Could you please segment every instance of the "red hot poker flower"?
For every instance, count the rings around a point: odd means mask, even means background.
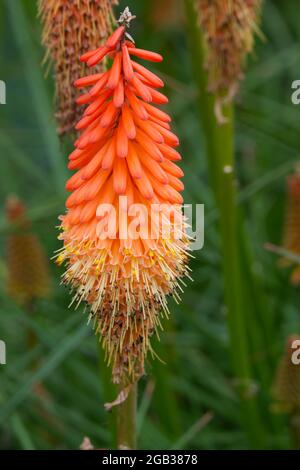
[[[124,22],[108,39],[104,45],[83,55],[80,59],[90,66],[95,66],[108,55],[112,62],[109,70],[78,79],[75,83],[76,88],[90,87],[88,91],[79,97],[78,102],[87,106],[83,115],[76,127],[81,133],[69,158],[69,168],[77,171],[65,185],[71,193],[66,202],[67,214],[61,218],[63,232],[60,237],[65,242],[57,263],[67,262],[64,282],[70,284],[75,292],[75,302],[86,301],[90,306],[91,316],[101,337],[109,361],[113,366],[114,380],[118,382],[126,376],[134,380],[143,373],[144,358],[150,347],[149,338],[160,326],[159,311],[169,314],[165,295],[172,294],[178,300],[179,280],[187,273],[187,255],[188,243],[181,206],[183,185],[180,179],[184,172],[174,163],[182,158],[176,149],[180,141],[170,128],[171,117],[155,105],[167,103],[168,99],[159,90],[163,85],[162,80],[134,59],[143,59],[154,62],[161,62],[161,55],[138,48],[126,36],[126,17]],[[138,225],[135,215],[139,212]]]
[[[15,300],[21,304],[27,306],[39,298],[47,298],[50,293],[50,278],[48,266],[48,259],[43,247],[31,226],[31,222],[26,213],[26,208],[22,201],[18,199],[14,194],[7,198],[6,205],[6,213],[7,219],[12,225],[7,241],[7,289],[10,296]]]
[[[296,172],[288,177],[287,182],[287,197],[286,210],[283,231],[283,247],[292,253],[299,255],[300,253],[300,175],[299,168],[296,168]],[[300,269],[299,264],[293,267],[290,279],[291,283],[295,285],[300,285]],[[279,264],[283,267],[293,265],[292,261],[286,258],[280,258]]]

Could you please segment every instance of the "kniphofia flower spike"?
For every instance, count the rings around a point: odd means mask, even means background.
[[[285,249],[293,254],[298,255],[300,254],[300,168],[297,166],[295,173],[290,175],[287,180],[287,198],[283,232],[283,242],[282,244]],[[294,266],[290,276],[290,280],[293,285],[300,285],[300,267],[289,259],[284,257],[279,260],[280,267]]]
[[[69,157],[69,168],[77,171],[65,185],[71,193],[66,202],[67,212],[61,219],[63,248],[58,257],[58,263],[66,262],[67,269],[62,279],[75,290],[74,302],[86,301],[90,308],[90,316],[94,319],[96,331],[100,333],[108,360],[112,364],[114,380],[118,382],[126,376],[133,381],[143,373],[144,361],[147,352],[151,347],[148,339],[160,326],[160,312],[168,315],[166,296],[171,293],[178,300],[181,278],[187,274],[187,258],[188,242],[182,210],[182,170],[175,164],[182,158],[175,148],[179,143],[178,139],[170,129],[170,116],[155,105],[167,103],[168,99],[159,90],[164,85],[160,78],[135,60],[136,58],[156,62],[162,61],[161,55],[137,48],[126,31],[132,16],[127,8],[119,19],[120,25],[102,46],[83,55],[81,60],[94,67],[107,56],[113,64],[106,72],[93,74],[77,80],[74,85],[78,88],[89,87],[88,91],[79,97],[78,103],[87,105],[82,118],[75,127],[82,132],[75,143],[75,149]],[[137,230],[133,210],[137,206],[142,211]],[[151,224],[151,234],[154,226],[155,236],[145,235]],[[159,221],[156,216],[152,206],[159,207]],[[113,237],[110,230],[112,226],[115,230]],[[116,222],[115,213],[119,216]]]
[[[7,240],[7,250],[6,254],[7,262],[7,290],[9,295],[17,302],[26,306],[32,305],[37,298],[47,298],[50,293],[50,278],[48,262],[48,258],[40,241],[32,228],[30,219],[27,215],[24,203],[16,195],[12,195],[7,198],[6,205],[6,213],[7,219],[12,225]]]
[[[197,0],[201,26],[204,34],[206,49],[206,67],[208,72],[209,90],[215,92],[223,92],[229,90],[233,95],[236,90],[238,83],[243,77],[243,71],[247,55],[252,52],[254,44],[255,35],[260,34],[259,27],[262,0],[232,0],[228,1],[220,0]]]

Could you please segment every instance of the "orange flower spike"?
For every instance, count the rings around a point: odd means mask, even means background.
[[[196,3],[199,13],[199,22],[204,35],[205,68],[208,74],[208,90],[223,95],[225,90],[228,90],[228,97],[231,98],[235,96],[238,89],[239,82],[244,78],[244,70],[247,57],[253,50],[255,36],[261,35],[259,26],[263,0],[232,0],[228,1],[218,0],[197,0]]]
[[[174,148],[179,144],[178,138],[172,133],[168,114],[157,108],[155,104],[164,104],[169,100],[156,89],[163,86],[162,80],[143,66],[132,60],[132,56],[158,63],[163,59],[159,54],[136,48],[132,40],[127,40],[127,29],[133,17],[127,8],[119,19],[120,25],[103,46],[86,54],[80,59],[90,65],[97,65],[108,53],[113,63],[107,72],[79,78],[74,82],[77,88],[90,87],[89,91],[80,97],[79,101],[88,105],[76,127],[81,133],[75,144],[76,149],[70,154],[68,168],[78,170],[68,181],[66,187],[71,193],[66,202],[67,214],[61,218],[63,247],[57,262],[67,262],[67,271],[62,279],[74,289],[76,302],[85,301],[90,307],[90,315],[95,320],[96,331],[100,333],[104,347],[112,365],[114,381],[135,380],[143,373],[145,356],[150,347],[150,335],[160,327],[160,310],[169,315],[165,297],[171,293],[178,299],[177,289],[181,278],[187,274],[188,239],[185,233],[185,223],[181,210],[183,185],[180,179],[184,172],[174,163],[182,158]],[[162,217],[168,226],[163,228],[160,222],[151,221],[152,204],[174,207],[178,217]],[[143,230],[151,228],[154,222],[156,238],[142,235]],[[134,219],[135,205],[142,206],[141,220]],[[180,235],[175,237],[178,223],[178,218],[182,223]],[[127,234],[121,231],[129,223]],[[168,238],[162,237],[166,230]]]
[[[31,221],[28,216],[26,208],[21,200],[14,195],[12,195],[7,198],[5,210],[7,220],[11,225],[7,236],[6,253],[6,263],[7,271],[6,286],[7,292],[16,302],[28,307],[39,298],[47,298],[51,292],[50,284],[51,286],[48,262],[48,258],[40,241],[36,235],[31,225]]]
[[[287,197],[283,231],[283,247],[292,253],[299,255],[300,253],[300,169],[298,165],[295,169],[295,173],[290,175],[287,180]],[[282,258],[279,261],[280,266],[284,267],[289,266],[293,266],[290,278],[291,283],[294,285],[300,285],[300,272],[299,265],[295,264],[290,259]]]

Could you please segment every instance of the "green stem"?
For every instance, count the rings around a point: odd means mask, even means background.
[[[290,420],[290,430],[292,443],[293,449],[299,450],[300,448],[300,413],[298,409],[296,412],[291,415]]]
[[[136,431],[136,427],[137,405],[137,384],[133,384],[128,396],[126,400],[121,404],[116,407],[117,421],[117,446],[119,450],[133,449],[137,449]],[[122,384],[120,387],[120,393],[124,387]]]
[[[111,402],[117,394],[117,387],[112,381],[112,374],[111,367],[107,366],[105,359],[105,355],[102,347],[97,337],[98,350],[99,366],[99,372],[101,383],[104,401],[107,403]],[[114,407],[107,415],[108,421],[108,426],[110,430],[110,435],[109,444],[110,448],[116,448],[116,411]]]
[[[188,30],[190,35],[191,49],[195,76],[199,94],[199,104],[206,140],[210,174],[219,212],[220,231],[222,246],[222,259],[224,283],[224,290],[232,361],[235,374],[236,383],[240,398],[244,424],[253,447],[262,448],[265,444],[264,430],[259,415],[255,394],[251,394],[252,372],[249,357],[249,351],[245,311],[247,307],[244,305],[243,292],[243,279],[239,256],[238,216],[237,217],[234,148],[233,108],[231,104],[224,105],[222,109],[226,123],[221,125],[217,123],[215,116],[215,103],[219,97],[207,92],[208,87],[207,76],[203,67],[203,37],[197,21],[194,0],[185,0]]]

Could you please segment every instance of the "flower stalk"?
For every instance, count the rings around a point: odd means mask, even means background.
[[[131,387],[127,397],[117,408],[117,448],[120,450],[132,450],[137,449],[136,414],[137,416],[137,392],[138,386],[135,382]],[[120,392],[122,393],[123,387],[124,389],[124,384],[120,384]]]
[[[209,77],[204,67],[205,59],[205,40],[198,23],[198,13],[195,8],[195,0],[185,0],[187,23],[196,82],[199,94],[199,106],[207,144],[208,164],[217,205],[219,212],[219,222],[222,247],[222,260],[224,283],[224,291],[232,361],[235,375],[235,384],[240,398],[244,424],[247,431],[253,447],[260,448],[265,446],[264,431],[259,415],[256,398],[253,392],[252,373],[249,357],[249,348],[245,313],[246,309],[243,300],[243,279],[239,256],[238,217],[236,201],[236,187],[234,149],[234,111],[228,90],[221,90],[217,89],[213,92],[209,91]],[[220,114],[220,104],[222,104],[222,109]]]

